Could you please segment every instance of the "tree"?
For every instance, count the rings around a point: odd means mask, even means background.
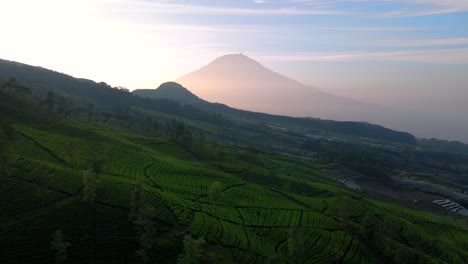
[[[12,77],[9,77],[7,81],[2,84],[2,89],[6,89],[14,86],[17,85],[17,81],[16,78]]]
[[[144,124],[144,128],[146,132],[147,133],[151,133],[153,130],[153,119],[149,116],[148,115],[145,119]]]
[[[214,204],[217,204],[222,197],[222,192],[224,187],[222,183],[217,181],[216,181],[212,183],[208,190],[208,197],[210,202]],[[214,213],[216,213],[216,206],[214,206]]]
[[[197,264],[201,263],[203,251],[203,247],[205,243],[205,240],[201,237],[197,239],[193,239],[190,235],[186,235],[185,237],[184,235],[183,246],[183,253],[179,256],[178,260],[178,264]]]
[[[222,162],[225,160],[226,156],[225,152],[224,151],[220,146],[216,146],[215,149],[216,147],[216,152],[217,158],[219,162],[219,163],[222,167]]]
[[[191,146],[193,140],[192,135],[192,133],[188,130],[186,130],[182,139],[183,144],[187,146]]]
[[[36,182],[37,187],[35,195],[39,198],[41,205],[44,205],[46,196],[50,192],[49,189],[48,190],[51,181],[48,167],[44,165],[40,165],[34,169],[31,173],[33,177],[35,184]]]
[[[158,133],[159,127],[160,126],[158,122],[155,120],[153,120],[153,131],[155,135]]]
[[[9,173],[9,166],[11,161],[10,144],[6,139],[0,138],[0,176],[7,176]]]
[[[2,84],[2,88],[4,89],[8,89],[11,88],[15,94],[20,96],[31,95],[31,89],[18,83],[16,79],[17,78],[9,77],[7,81]]]
[[[0,133],[0,176],[6,176],[9,174],[10,166],[13,161],[13,156],[11,152],[11,144],[13,140],[14,142],[16,135],[16,133],[13,127],[9,124],[4,124],[1,126]]]
[[[59,114],[65,113],[66,104],[66,100],[65,97],[61,96],[59,96],[57,102],[58,100],[57,105],[57,109],[58,113],[61,113]]]
[[[279,264],[284,263],[280,260],[282,259],[277,255],[272,255],[268,257],[267,262],[269,264]]]
[[[128,88],[121,86],[116,86],[118,87],[113,87],[116,89],[120,91],[121,91],[125,92],[130,93],[130,90]]]
[[[4,136],[8,141],[12,142],[16,140],[16,131],[12,125],[10,124],[3,124],[1,128],[2,128]]]
[[[104,117],[103,122],[103,123],[107,123],[110,118],[111,118],[111,114],[108,112],[104,112],[103,115],[103,119]]]
[[[297,227],[291,227],[289,230],[288,238],[287,242],[288,254],[290,258],[292,263],[296,263],[297,261],[298,256],[302,253],[303,247],[303,238],[301,230]]]
[[[181,121],[177,121],[175,127],[176,139],[182,139],[185,133],[185,126],[183,122]]]
[[[398,246],[397,250],[396,250],[392,256],[393,256],[395,262],[393,263],[403,264],[407,264],[418,263],[418,260],[415,254],[414,254],[407,248],[403,246]]]
[[[95,198],[96,184],[96,174],[93,170],[89,169],[88,169],[83,172],[83,182],[84,186],[83,191],[83,200],[90,203],[93,203]]]
[[[98,144],[94,144],[89,150],[89,152],[87,162],[88,167],[97,175],[101,173],[105,166],[108,162],[108,160],[106,156],[109,156],[109,152],[111,157],[113,153],[113,149],[112,147],[108,149],[110,151],[106,154],[103,154],[98,150],[102,149],[102,145]]]
[[[47,94],[45,101],[45,105],[46,104],[49,111],[52,111],[54,107],[56,99],[55,93],[53,91],[49,91]]]
[[[65,241],[64,236],[61,230],[56,230],[54,234],[52,235],[51,248],[55,253],[55,263],[64,263],[66,260],[68,256],[67,252],[68,248],[72,245],[70,243]]]
[[[214,181],[209,188],[208,193],[208,195],[210,202],[215,203],[221,198],[222,198],[222,192],[224,187],[222,183],[218,181]]]
[[[363,219],[362,225],[364,226],[363,232],[363,236],[369,243],[373,243],[375,239],[379,223],[379,219],[377,217],[374,213],[367,213]]]
[[[73,167],[75,164],[76,160],[75,160],[77,153],[77,148],[75,142],[72,140],[71,140],[66,143],[66,150],[69,161],[69,165]]]
[[[133,221],[137,230],[137,237],[140,248],[137,252],[137,255],[141,257],[144,263],[150,263],[149,251],[154,247],[157,242],[158,226],[155,220],[157,215],[157,211],[154,207],[148,206],[143,206],[139,211],[137,215]]]
[[[142,184],[138,182],[135,186],[135,187],[133,191],[131,203],[131,211],[129,216],[130,220],[135,220],[137,216],[141,213],[140,212],[143,202],[143,189]]]
[[[93,120],[94,114],[94,104],[92,103],[88,103],[88,122],[91,122]]]
[[[192,133],[187,129],[186,128],[185,124],[181,121],[176,121],[175,124],[175,135],[176,139],[181,141],[184,144],[188,146],[192,144]]]

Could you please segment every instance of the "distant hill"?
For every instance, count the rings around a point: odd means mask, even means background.
[[[143,97],[151,98],[155,98],[168,99],[180,102],[186,104],[199,104],[205,102],[179,84],[174,82],[168,82],[161,85],[156,89],[138,89],[133,91],[133,94]]]
[[[276,125],[297,128],[304,128],[321,130],[362,137],[412,144],[416,142],[414,136],[408,133],[395,131],[384,127],[363,122],[339,121],[316,119],[318,118],[298,118],[260,113],[232,108],[223,104],[215,103],[210,103],[198,97],[179,84],[172,82],[162,84],[158,89],[142,89],[133,91],[134,94],[145,97],[151,98],[168,99],[181,102],[185,104],[192,104],[207,110],[222,113],[229,116],[235,120],[248,120],[251,122],[254,120]]]

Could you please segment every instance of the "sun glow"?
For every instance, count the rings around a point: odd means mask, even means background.
[[[59,1],[55,0],[35,1],[20,0],[18,1],[4,1],[0,2],[2,13],[0,17],[0,32],[3,37],[0,43],[0,57],[7,59],[28,63],[62,71],[78,77],[84,77],[99,81],[106,81],[113,85],[131,86],[131,88],[156,86],[159,78],[176,77],[179,73],[175,73],[168,63],[174,51],[169,48],[157,45],[164,38],[156,32],[148,32],[149,29],[141,28],[124,20],[118,20],[103,8],[104,1]]]

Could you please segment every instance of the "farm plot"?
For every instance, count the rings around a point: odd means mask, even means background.
[[[468,211],[466,208],[455,202],[450,200],[451,199],[440,199],[432,201],[435,204],[453,212],[461,215],[468,216]]]

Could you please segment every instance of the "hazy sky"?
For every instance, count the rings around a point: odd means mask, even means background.
[[[468,113],[468,0],[238,0],[234,1],[142,0],[0,0],[0,58],[41,66],[77,76],[133,88],[155,88],[162,82],[175,79],[206,64],[222,54],[241,52],[259,61],[266,66],[300,81],[337,94],[378,103],[413,108],[417,111],[425,111],[424,107],[439,108],[440,115],[451,116],[455,113],[465,117]]]

